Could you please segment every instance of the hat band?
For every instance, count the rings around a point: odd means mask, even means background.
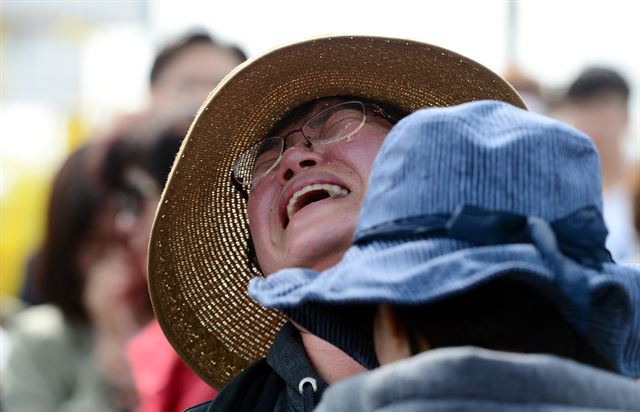
[[[526,216],[505,212],[490,211],[470,205],[461,205],[450,215],[426,215],[396,220],[356,233],[354,243],[359,245],[373,241],[398,239],[405,237],[447,237],[469,242],[479,245],[494,245],[520,243],[531,243],[538,249],[546,266],[554,273],[556,282],[564,294],[578,311],[578,329],[585,330],[590,303],[590,296],[587,277],[582,266],[586,266],[601,271],[603,263],[613,263],[611,256],[604,243],[608,232],[600,212],[593,206],[584,207],[563,218],[550,222],[536,216]]]

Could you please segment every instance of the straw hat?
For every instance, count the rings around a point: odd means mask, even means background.
[[[248,229],[245,202],[231,182],[231,169],[236,156],[250,145],[265,137],[271,128],[293,108],[316,98],[347,95],[389,103],[409,112],[425,107],[448,106],[470,101],[488,99],[501,100],[524,108],[524,103],[510,85],[492,71],[465,57],[445,49],[411,40],[364,36],[336,36],[316,38],[279,47],[246,62],[229,74],[210,95],[198,113],[183,144],[162,197],[151,237],[149,261],[150,292],[158,320],[168,339],[181,357],[198,375],[215,388],[220,388],[251,363],[265,355],[277,331],[285,319],[279,312],[264,309],[248,297],[246,290],[249,280],[260,273],[249,265],[247,254]]]

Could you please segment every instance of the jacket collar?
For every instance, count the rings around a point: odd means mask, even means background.
[[[286,383],[286,394],[277,402],[289,404],[290,410],[299,411],[304,411],[318,403],[327,385],[313,368],[307,356],[298,330],[290,323],[286,323],[278,333],[270,351],[267,356],[267,362]]]

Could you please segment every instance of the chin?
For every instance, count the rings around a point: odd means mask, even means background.
[[[353,233],[353,228],[343,226],[339,227],[334,227],[330,225],[326,225],[314,230],[306,230],[298,236],[294,237],[290,244],[288,244],[286,249],[288,252],[285,257],[285,267],[302,267],[319,271],[327,269],[337,264],[351,245]]]

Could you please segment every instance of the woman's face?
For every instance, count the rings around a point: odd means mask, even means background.
[[[80,273],[84,276],[91,272],[93,266],[107,254],[112,250],[122,248],[124,244],[123,239],[118,233],[114,223],[117,210],[111,203],[108,203],[97,211],[88,229],[84,240],[79,248],[77,255],[77,264]]]
[[[124,186],[128,189],[119,194],[120,201],[115,223],[118,231],[124,238],[128,249],[136,263],[139,273],[146,274],[147,261],[149,240],[157,206],[160,200],[161,189],[156,180],[145,170],[137,166],[130,166],[123,172]]]
[[[387,120],[374,116],[368,116],[365,125],[349,138],[332,143],[314,145],[310,148],[304,147],[302,134],[297,132],[290,135],[281,160],[277,167],[254,184],[249,196],[248,209],[250,228],[258,260],[264,273],[269,274],[286,267],[303,267],[321,270],[334,265],[350,247],[360,208],[366,192],[368,179],[373,161],[392,125]],[[282,136],[303,126],[307,120],[326,108],[346,100],[339,98],[321,99],[301,119],[290,124],[282,130]]]
[[[130,232],[123,231],[118,221],[120,210],[117,202],[107,202],[105,206],[97,212],[92,221],[92,225],[87,234],[76,255],[79,272],[84,278],[85,289],[95,287],[96,284],[100,284],[102,288],[117,288],[118,292],[110,291],[120,296],[119,299],[133,304],[138,301],[141,306],[148,300],[147,286],[144,268],[141,269],[136,251],[130,247]]]

